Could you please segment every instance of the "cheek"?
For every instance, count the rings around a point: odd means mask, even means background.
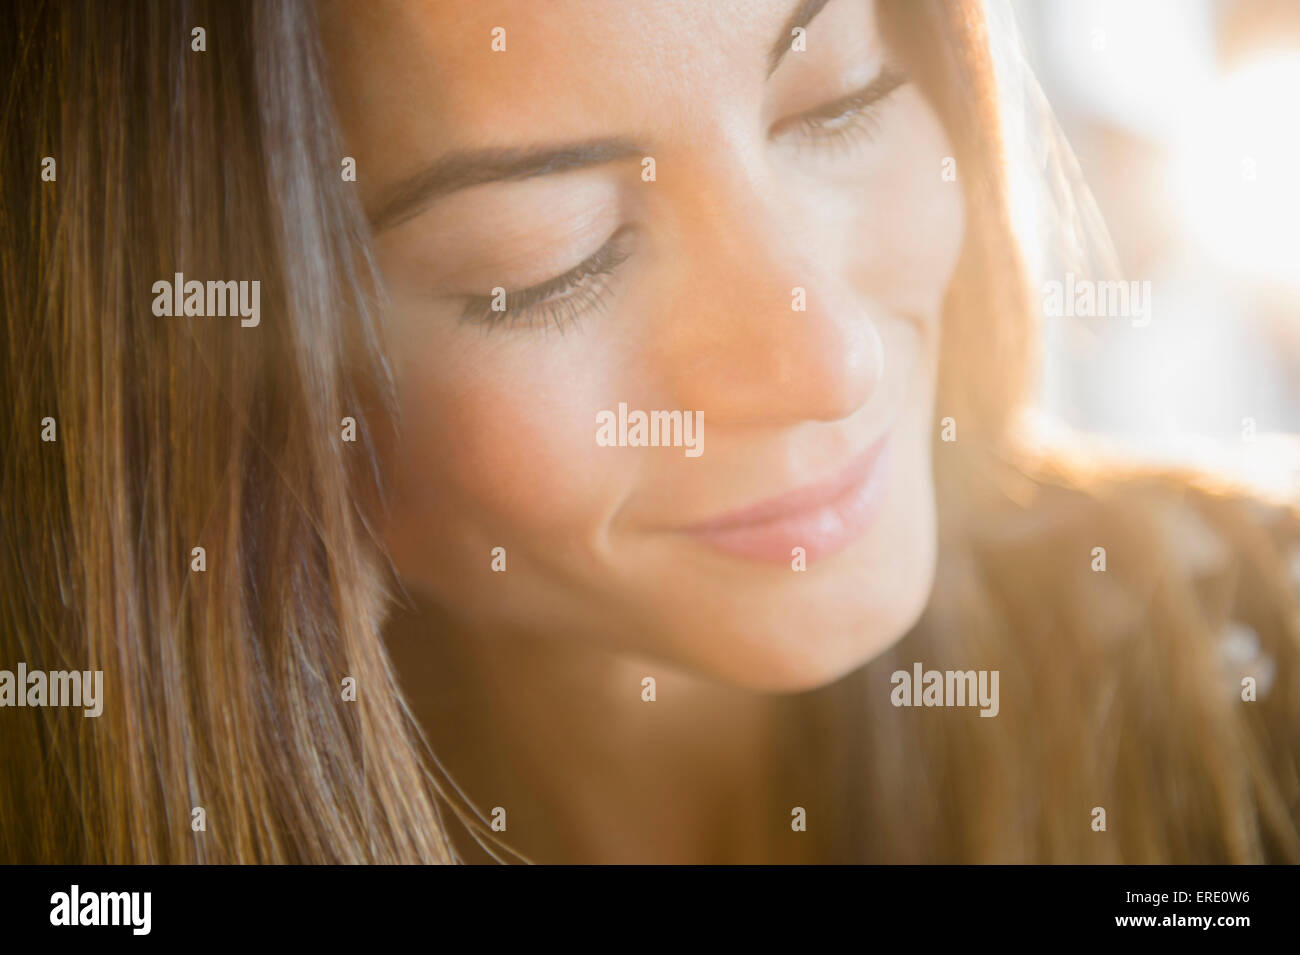
[[[907,86],[893,106],[893,120],[884,125],[886,140],[878,147],[885,151],[877,173],[867,178],[856,207],[855,240],[849,247],[854,253],[854,268],[865,290],[886,301],[893,310],[937,322],[944,295],[959,257],[965,233],[965,213],[960,168],[955,182],[943,178],[944,162],[953,151],[937,115],[920,94]]]
[[[398,371],[401,424],[395,459],[397,484],[390,524],[394,553],[430,551],[431,533],[449,536],[439,545],[492,542],[525,545],[555,538],[556,529],[594,531],[618,502],[621,479],[595,442],[597,395],[610,393],[610,386],[582,367],[599,368],[606,364],[579,352],[565,353],[566,344],[520,334],[507,342],[502,332],[464,334],[465,347],[449,347],[449,340],[441,341],[424,355],[408,341],[404,353],[409,356]],[[546,351],[547,361],[530,360],[530,342],[536,352]],[[453,354],[454,363],[434,357]]]

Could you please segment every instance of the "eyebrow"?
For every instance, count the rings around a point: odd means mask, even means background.
[[[374,232],[383,231],[417,215],[438,197],[470,186],[500,181],[515,181],[587,167],[647,154],[645,150],[626,139],[616,138],[555,145],[451,152],[385,191],[371,217]]]
[[[500,148],[452,152],[385,190],[370,217],[373,232],[379,233],[418,215],[439,197],[467,187],[501,181],[516,181],[647,155],[647,151],[627,139],[613,138],[547,146]],[[784,24],[769,53],[767,76],[771,76],[791,48],[790,35],[794,29],[808,26],[830,0],[802,0]]]
[[[791,35],[794,29],[808,26],[827,4],[831,0],[803,0],[787,20],[780,35],[774,43],[769,53],[767,74],[769,78],[775,71],[784,57],[791,49]]]

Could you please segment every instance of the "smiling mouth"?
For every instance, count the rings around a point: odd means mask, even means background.
[[[825,557],[843,549],[866,533],[881,509],[887,484],[890,445],[887,434],[852,461],[842,473],[825,480],[685,528],[685,534],[728,554],[752,560],[790,562],[795,555],[794,548],[803,548],[808,558]]]

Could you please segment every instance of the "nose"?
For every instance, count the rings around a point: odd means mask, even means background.
[[[701,187],[682,199],[689,211],[678,217],[677,237],[683,266],[677,271],[660,332],[652,346],[655,366],[679,407],[703,411],[713,426],[774,426],[845,419],[864,405],[879,386],[885,357],[872,303],[854,290],[842,267],[846,259],[832,216],[824,219],[794,198],[772,199],[783,191],[764,182],[762,172],[738,177],[734,168],[694,179]]]

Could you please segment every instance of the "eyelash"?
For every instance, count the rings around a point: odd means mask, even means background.
[[[463,321],[490,329],[500,326],[553,326],[562,332],[565,327],[576,323],[589,312],[604,304],[609,290],[608,278],[630,254],[624,242],[628,228],[624,227],[613,234],[601,248],[580,264],[559,276],[522,290],[506,294],[506,310],[493,311],[494,296],[472,296],[467,298],[461,317]]]
[[[860,141],[873,139],[879,131],[878,110],[883,101],[907,81],[906,75],[887,68],[865,87],[837,100],[781,123],[773,131],[774,135],[785,132],[789,128],[795,129],[816,148],[831,146],[848,148]],[[833,126],[828,124],[848,119],[843,125]]]
[[[488,330],[499,327],[554,327],[561,332],[605,304],[610,286],[608,278],[631,255],[624,243],[628,227],[616,231],[597,252],[572,269],[554,278],[522,290],[506,294],[506,311],[493,311],[493,295],[466,297],[461,320]],[[779,124],[773,133],[792,127],[802,130],[804,135],[815,147],[852,146],[861,138],[872,139],[878,131],[877,106],[908,80],[902,73],[887,69],[860,90]],[[847,118],[849,122],[834,128],[827,124]]]

